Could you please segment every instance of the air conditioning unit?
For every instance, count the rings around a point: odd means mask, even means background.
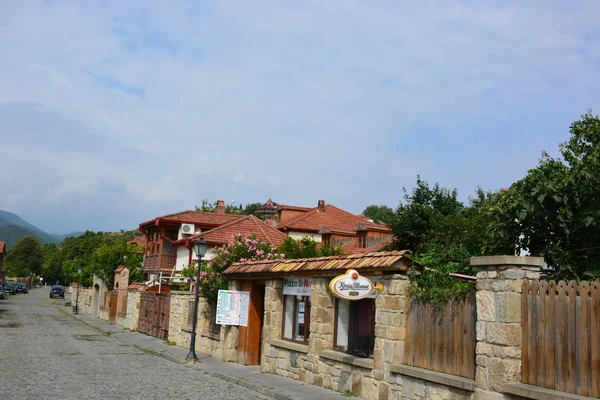
[[[194,235],[195,233],[195,225],[193,224],[182,224],[180,228],[179,235],[180,238],[186,237],[186,235]]]

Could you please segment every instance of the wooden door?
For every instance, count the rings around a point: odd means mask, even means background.
[[[138,332],[146,334],[151,334],[152,328],[152,321],[154,298],[154,294],[147,292],[142,292],[140,299],[140,307],[138,325]]]
[[[153,311],[152,319],[153,323],[152,330],[152,336],[163,339],[167,339],[168,335],[170,312],[170,294],[160,294],[156,293],[158,294],[154,294]]]
[[[263,321],[264,307],[265,285],[248,280],[241,282],[241,290],[250,292],[250,299],[248,321],[248,327],[239,326],[238,339],[238,362],[245,365],[259,365],[261,354],[261,337]]]
[[[117,308],[118,298],[118,294],[116,290],[112,290],[114,291],[109,292],[109,308],[108,323],[111,324],[116,324]]]

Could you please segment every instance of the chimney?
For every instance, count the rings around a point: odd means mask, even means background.
[[[325,206],[325,201],[323,200],[319,200],[318,203],[318,211],[320,212],[324,212]]]
[[[216,213],[221,214],[225,214],[225,204],[224,200],[217,200],[217,204],[215,210]]]

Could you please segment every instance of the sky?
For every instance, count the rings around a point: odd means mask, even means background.
[[[266,201],[314,207],[320,199],[357,214],[372,203],[397,207],[405,188],[412,189],[418,175],[429,182],[456,189],[465,202],[478,186],[493,191],[510,185],[536,166],[543,150],[558,156],[558,143],[569,139],[569,125],[588,110],[600,113],[600,3],[596,1],[330,1],[24,1],[0,3],[0,209],[13,212],[46,231],[58,233],[86,230],[112,231],[135,228],[141,222],[220,198],[235,205]]]

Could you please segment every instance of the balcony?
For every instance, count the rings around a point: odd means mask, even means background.
[[[176,255],[166,254],[153,254],[144,256],[144,273],[155,273],[164,272],[171,273],[172,269],[175,267],[177,258]],[[159,271],[159,260],[162,256],[161,268]]]

